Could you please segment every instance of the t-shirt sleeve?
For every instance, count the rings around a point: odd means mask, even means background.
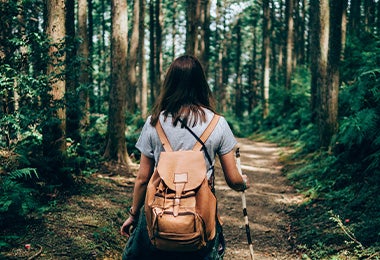
[[[231,129],[228,124],[225,118],[223,117],[221,117],[219,123],[222,130],[222,134],[218,151],[218,154],[221,155],[227,154],[229,152],[234,148],[237,143],[237,141],[234,136]]]
[[[150,118],[149,116],[144,125],[140,135],[136,143],[135,147],[143,154],[149,158],[154,158],[154,149],[153,145],[152,138],[153,131],[155,131],[155,128],[151,126],[150,122]]]

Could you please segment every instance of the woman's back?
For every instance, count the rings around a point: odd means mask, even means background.
[[[205,143],[206,149],[210,156],[212,162],[214,162],[215,156],[216,154],[221,155],[225,154],[233,149],[236,144],[236,140],[226,121],[223,117],[220,117],[217,125]],[[159,118],[161,124],[173,150],[177,151],[180,150],[191,150],[194,146],[197,140],[186,128],[182,127],[180,123],[175,126],[174,127],[172,117],[168,116],[165,121],[165,117],[162,113]],[[150,123],[150,118],[148,118],[145,124],[140,137],[136,145],[136,146],[142,153],[158,162],[159,155],[163,148],[155,128]],[[199,122],[193,127],[189,126],[190,129],[199,137],[207,127],[214,115],[214,113],[207,109],[199,108],[205,110],[206,122]],[[206,160],[207,169],[211,168],[208,160]],[[210,177],[211,173],[210,171],[207,176]]]

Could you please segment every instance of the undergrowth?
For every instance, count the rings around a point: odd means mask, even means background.
[[[21,139],[11,147],[7,148],[0,146],[0,229],[7,227],[16,225],[20,222],[30,222],[43,219],[43,214],[53,211],[59,197],[77,193],[83,191],[80,188],[85,180],[100,169],[104,160],[102,156],[105,142],[107,125],[107,117],[102,115],[97,115],[92,117],[90,130],[82,134],[81,142],[76,142],[69,138],[66,140],[68,145],[64,170],[70,177],[73,181],[70,187],[63,187],[62,184],[50,182],[49,177],[55,174],[54,169],[49,169],[45,158],[42,154],[41,141],[41,135],[37,130],[25,132]],[[137,157],[137,153],[134,147],[137,140],[139,131],[144,122],[139,115],[127,115],[127,131],[126,140],[128,147],[128,151],[132,156]],[[0,249],[10,247],[7,241],[14,240],[19,236],[0,233]],[[101,230],[93,235],[102,239],[108,234],[107,230]]]
[[[260,135],[279,144],[293,147],[296,152],[285,160],[285,173],[294,185],[307,201],[292,210],[294,242],[303,253],[303,259],[380,259],[380,197],[377,193],[380,189],[380,106],[380,41],[373,39],[365,44],[351,40],[346,49],[348,58],[343,66],[345,70],[342,74],[343,83],[340,90],[339,101],[339,129],[328,150],[319,150],[317,128],[310,122],[308,85],[304,82],[310,77],[303,71],[298,71],[293,80],[294,88],[290,94],[291,111],[279,105],[286,97],[286,93],[275,91],[272,96],[276,103],[272,105],[271,115],[265,122],[261,122]]]

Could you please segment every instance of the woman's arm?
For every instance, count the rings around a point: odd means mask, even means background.
[[[224,174],[224,176],[229,187],[237,191],[242,191],[248,188],[248,179],[246,175],[241,176],[237,168],[233,150],[232,150],[226,154],[219,156],[221,164]]]
[[[130,232],[130,227],[138,220],[138,216],[140,212],[140,209],[143,205],[145,198],[146,191],[148,183],[153,173],[154,167],[154,159],[148,157],[142,154],[141,153],[140,166],[135,182],[133,194],[133,201],[132,206],[130,210],[130,216],[123,224],[120,231],[122,235],[129,236]]]

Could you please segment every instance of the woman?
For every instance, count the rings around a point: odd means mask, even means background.
[[[147,185],[152,175],[160,153],[163,148],[155,128],[159,120],[165,133],[168,138],[173,150],[191,150],[197,139],[181,124],[186,124],[196,135],[200,136],[216,113],[213,107],[213,101],[210,89],[200,62],[194,56],[184,55],[174,60],[168,71],[159,97],[153,109],[152,115],[147,119],[136,145],[141,153],[140,168],[135,182],[133,194],[133,202],[129,212],[130,216],[123,224],[121,228],[121,234],[130,237],[123,255],[123,259],[150,259],[151,257],[169,259],[206,259],[222,259],[224,251],[224,241],[220,224],[217,228],[217,235],[207,248],[199,252],[189,253],[181,253],[163,252],[156,249],[151,245],[148,237],[145,218],[140,212],[144,202]],[[236,191],[241,191],[247,189],[247,177],[240,175],[236,166],[233,149],[237,143],[229,126],[224,118],[221,116],[215,128],[205,143],[208,153],[214,163],[215,155],[218,154],[227,184]],[[213,167],[206,159],[207,169],[211,169],[206,173],[209,179],[213,178]],[[131,234],[131,230],[137,225],[137,228]]]

